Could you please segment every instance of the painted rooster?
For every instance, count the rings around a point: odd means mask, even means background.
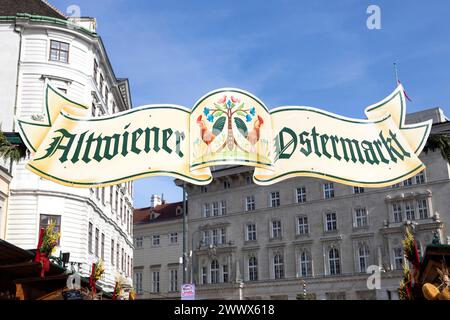
[[[201,114],[197,119],[196,123],[199,125],[200,129],[200,134],[201,138],[206,145],[207,145],[206,154],[210,154],[211,152],[211,143],[213,142],[216,137],[207,127],[203,119]]]
[[[251,146],[250,152],[254,152],[256,151],[255,148],[256,143],[259,141],[260,137],[260,129],[261,127],[264,123],[264,121],[262,117],[258,115],[257,118],[257,119],[254,124],[254,128],[250,131],[249,131],[247,136],[246,139],[250,142]]]

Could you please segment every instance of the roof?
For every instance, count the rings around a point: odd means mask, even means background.
[[[18,283],[32,283],[36,287],[43,286],[43,291],[47,291],[54,286],[57,286],[53,289],[65,287],[68,275],[66,269],[53,262],[50,262],[50,270],[45,274],[45,278],[40,278],[41,265],[33,261],[37,250],[26,250],[16,246],[4,240],[0,239],[0,274],[6,279],[8,279]],[[87,289],[89,286],[89,280],[85,277],[81,277],[81,285]],[[112,294],[102,291],[102,295],[107,298],[111,298]],[[103,289],[97,284],[97,291],[101,291]]]
[[[183,203],[181,202],[177,202],[173,203],[167,203],[159,205],[155,207],[149,207],[137,209],[134,209],[133,218],[133,224],[142,224],[163,222],[173,220],[180,219],[184,216],[182,215]],[[151,218],[153,214],[155,218]]]
[[[19,13],[25,13],[35,15],[44,16],[62,19],[67,20],[67,17],[60,11],[54,7],[46,1],[40,0],[0,0],[0,16],[14,16]]]

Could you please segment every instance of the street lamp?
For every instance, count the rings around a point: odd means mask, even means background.
[[[195,282],[194,281],[193,277],[194,277],[193,271],[194,267],[194,243],[195,235],[201,231],[202,230],[197,230],[192,233],[191,244],[190,255],[189,260],[190,258],[191,272],[191,283]]]

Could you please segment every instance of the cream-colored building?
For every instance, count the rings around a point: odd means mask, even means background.
[[[217,168],[213,171],[214,181],[208,186],[188,185],[188,250],[194,250],[188,265],[192,267],[192,281],[196,283],[197,299],[295,299],[298,294],[303,292],[303,280],[306,285],[306,291],[317,299],[398,299],[397,291],[401,277],[402,253],[402,233],[406,223],[413,223],[421,252],[431,242],[436,231],[443,243],[450,243],[450,166],[437,149],[435,152],[423,153],[420,157],[427,167],[425,171],[402,183],[388,188],[369,189],[359,188],[312,178],[294,178],[269,186],[257,186],[252,181],[252,168],[242,166]],[[422,112],[408,115],[408,121],[413,122],[433,118],[433,132],[448,132],[450,125],[440,109],[436,108]],[[381,289],[369,290],[367,268],[372,265],[380,266]],[[151,264],[159,264],[155,259]]]
[[[101,37],[96,33],[96,21],[92,18],[69,18],[45,1],[37,0],[18,1],[3,0],[0,9],[0,42],[2,46],[0,53],[0,120],[2,132],[18,132],[13,117],[24,119],[38,119],[45,116],[45,87],[48,82],[57,90],[72,100],[89,106],[93,117],[121,112],[131,108],[131,98],[128,80],[116,78]],[[80,267],[79,272],[84,276],[90,275],[92,263],[102,258],[105,262],[105,275],[99,283],[106,291],[113,291],[116,276],[121,275],[131,284],[133,256],[132,229],[132,183],[125,183],[111,187],[88,189],[66,187],[41,178],[25,169],[26,159],[12,165],[10,191],[7,219],[2,216],[0,237],[24,249],[35,249],[38,242],[39,229],[54,221],[62,234],[57,252],[70,252],[70,262]]]
[[[4,239],[6,228],[6,223],[8,211],[8,205],[9,191],[10,183],[12,178],[8,171],[0,165],[0,239]]]
[[[182,279],[182,245],[183,236],[182,231],[183,206],[182,202],[172,203],[168,204],[155,202],[153,199],[157,197],[152,196],[152,206],[150,207],[134,210],[134,267],[133,271],[134,275],[134,284],[136,292],[136,299],[179,299]]]

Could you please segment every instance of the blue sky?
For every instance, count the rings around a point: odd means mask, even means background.
[[[395,88],[393,62],[397,62],[401,80],[413,102],[408,104],[408,111],[412,112],[429,107],[439,106],[450,115],[450,53],[449,28],[450,4],[449,0],[415,1],[312,0],[246,1],[209,1],[87,0],[52,0],[53,4],[65,13],[68,6],[74,4],[80,7],[82,16],[97,17],[98,31],[104,41],[117,76],[130,78],[134,106],[155,103],[171,103],[190,106],[205,93],[220,87],[238,87],[251,92],[264,101],[270,108],[282,105],[305,105],[321,108],[346,116],[362,118],[364,107],[381,100]],[[168,202],[181,199],[181,191],[175,187],[171,178],[147,178],[135,182],[135,207],[149,206],[150,193],[163,193]],[[381,8],[381,30],[369,30],[366,25],[367,7],[373,3]]]

